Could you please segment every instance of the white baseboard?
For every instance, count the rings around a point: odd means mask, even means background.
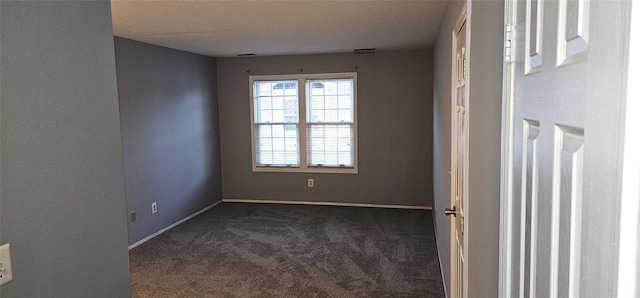
[[[352,207],[384,208],[409,209],[428,210],[432,210],[432,207],[421,206],[399,205],[391,205],[373,204],[351,203],[327,202],[294,201],[267,200],[236,199],[223,199],[222,202],[237,203],[252,203],[275,204],[282,204],[305,205],[335,206]]]
[[[188,220],[202,213],[223,202],[223,200],[220,200],[215,203],[208,206],[199,211],[198,211],[171,225],[155,233],[140,240],[133,244],[128,246],[129,251],[130,250],[154,238],[159,235]]]

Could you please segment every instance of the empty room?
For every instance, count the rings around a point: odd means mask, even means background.
[[[444,292],[435,243],[432,213],[432,113],[433,51],[430,47],[447,3],[294,3],[290,2],[244,3],[160,3],[112,2],[115,50],[127,204],[132,294],[141,297],[174,296],[304,297],[311,296],[444,296]],[[169,31],[157,32],[159,24],[164,24]],[[325,23],[328,18],[341,19],[333,24]],[[173,271],[172,278],[166,278],[165,271]],[[232,34],[217,32],[223,27]],[[417,26],[431,29],[416,31]]]
[[[525,297],[637,297],[640,180],[640,143],[633,129],[640,124],[630,113],[640,111],[637,94],[639,34],[637,21],[640,8],[629,1],[443,0],[399,1],[0,1],[0,297]]]

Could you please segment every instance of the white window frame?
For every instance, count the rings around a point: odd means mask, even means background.
[[[347,72],[345,73],[300,74],[276,75],[257,75],[249,76],[251,137],[252,151],[252,168],[253,172],[292,172],[315,173],[331,173],[358,174],[358,169],[357,104],[357,72]],[[307,160],[307,106],[307,98],[306,81],[311,80],[323,80],[336,79],[353,79],[353,167],[333,167],[329,166],[323,167],[309,166]],[[280,80],[298,80],[298,113],[299,120],[298,125],[299,151],[299,167],[287,166],[258,166],[256,158],[257,151],[256,144],[256,126],[254,114],[254,82],[259,81],[277,81]]]

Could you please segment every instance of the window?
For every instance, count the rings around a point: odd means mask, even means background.
[[[272,76],[250,76],[253,164],[253,171],[281,172],[312,172],[357,173],[356,80],[356,73],[339,73],[337,74],[311,74]]]

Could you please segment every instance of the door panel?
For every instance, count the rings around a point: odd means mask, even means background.
[[[539,72],[542,64],[542,41],[543,27],[544,23],[542,18],[543,14],[543,1],[536,0],[532,0],[526,2],[526,26],[525,33],[526,31],[525,60],[525,72],[528,74]]]
[[[581,228],[583,173],[583,131],[570,128],[556,127],[556,141],[554,151],[553,194],[552,241],[551,274],[552,278],[551,295],[557,297],[580,297],[579,287],[580,273]]]
[[[588,36],[589,20],[590,16],[589,11],[589,1],[585,0],[572,0],[568,1],[559,1],[558,20],[559,27],[557,65],[563,65],[585,60],[588,50]]]
[[[619,210],[621,147],[623,71],[625,67],[625,33],[629,23],[628,9],[630,1],[561,0],[557,1],[527,0],[508,1],[516,31],[513,76],[512,120],[513,134],[508,152],[513,152],[513,158],[507,163],[514,167],[509,179],[511,192],[508,228],[509,249],[506,269],[509,297],[615,297],[619,229],[618,218]]]
[[[523,285],[521,295],[523,296],[536,297],[535,287],[531,286],[536,284],[536,278],[535,274],[536,270],[536,247],[537,243],[536,232],[538,197],[538,138],[540,130],[540,123],[535,121],[526,120],[523,124],[524,130],[523,135],[526,136],[522,156],[527,157],[523,159],[522,190],[523,188],[522,208],[520,213],[522,214],[521,231],[522,237],[521,249],[523,250],[522,267],[528,269],[521,271],[520,283]]]
[[[466,156],[467,152],[466,144],[468,137],[466,123],[467,111],[466,84],[467,80],[466,45],[466,19],[460,19],[453,34],[453,47],[452,80],[453,95],[452,102],[452,190],[451,205],[455,212],[451,218],[453,228],[452,232],[451,289],[451,297],[465,297],[466,288],[465,281],[465,263],[466,253],[464,229],[466,191],[465,180],[467,176]]]

